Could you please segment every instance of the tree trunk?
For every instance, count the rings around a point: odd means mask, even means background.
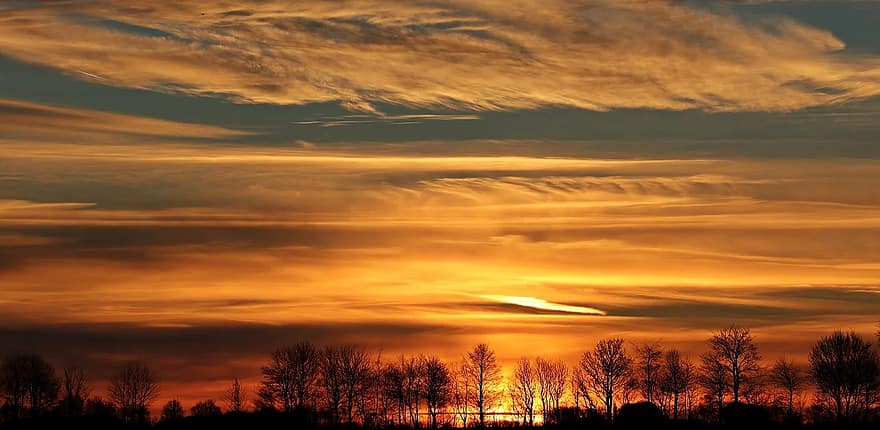
[[[679,395],[678,393],[674,393],[673,398],[673,421],[677,421],[678,417],[678,411]]]

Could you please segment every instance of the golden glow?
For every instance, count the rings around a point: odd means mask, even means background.
[[[199,0],[188,0],[142,8],[139,0],[112,2],[65,2],[55,7],[4,9],[0,29],[5,55],[66,71],[81,79],[108,85],[178,91],[198,95],[228,94],[238,101],[287,104],[339,101],[354,110],[376,113],[375,102],[389,102],[412,106],[441,106],[481,110],[532,109],[547,106],[567,106],[603,111],[618,108],[686,109],[697,108],[722,111],[790,110],[837,103],[880,94],[880,69],[875,57],[837,55],[846,45],[827,31],[778,17],[770,28],[676,2],[599,0],[551,0],[542,2],[540,12],[527,0],[492,0],[388,3],[380,0],[351,2],[301,1],[272,1],[206,4]],[[125,27],[153,29],[148,35]],[[104,20],[121,24],[112,27],[96,24]]]
[[[516,0],[364,1],[151,2],[120,0],[112,2],[39,2],[38,7],[0,6],[3,63],[95,93],[95,99],[39,103],[43,91],[26,101],[0,97],[0,326],[0,344],[55,348],[53,359],[89,358],[109,369],[123,359],[145,354],[165,374],[167,398],[215,398],[231,376],[257,383],[260,365],[272,348],[301,339],[362,344],[389,357],[423,351],[456,361],[475,342],[488,341],[504,364],[538,353],[572,362],[599,337],[660,340],[697,356],[709,330],[734,323],[752,327],[766,359],[803,352],[808,342],[836,327],[874,332],[880,299],[880,190],[876,145],[876,104],[838,113],[838,105],[880,95],[880,60],[870,53],[854,54],[831,32],[775,16],[760,24],[688,2],[595,0]],[[623,123],[606,131],[585,127],[574,138],[511,139],[507,124],[527,118],[550,135],[578,115]],[[847,132],[831,141],[788,138],[789,122]],[[670,130],[671,142],[646,134],[670,117],[696,129],[693,134]],[[715,123],[731,127],[730,137],[710,129]],[[770,138],[739,140],[773,128]],[[855,142],[858,150],[835,152],[836,146]],[[800,152],[799,144],[823,146],[814,153]],[[616,129],[633,138],[608,138]]]
[[[598,309],[588,307],[567,305],[549,302],[545,300],[532,297],[500,296],[484,296],[488,299],[501,302],[535,309],[589,315],[606,315],[606,313]]]

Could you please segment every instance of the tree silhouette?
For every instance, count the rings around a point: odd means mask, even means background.
[[[466,358],[453,367],[452,376],[452,405],[455,414],[461,422],[462,426],[466,428],[468,425],[469,412],[470,412],[469,406],[473,401],[475,384],[469,378],[474,374],[469,368],[469,363]]]
[[[714,400],[714,407],[718,415],[718,420],[720,421],[724,403],[725,396],[729,390],[731,384],[729,374],[724,364],[717,359],[717,357],[709,353],[702,353],[701,360],[700,371],[698,381],[705,391],[708,399]]]
[[[339,346],[338,350],[341,367],[341,385],[343,392],[347,422],[350,424],[354,422],[354,415],[355,409],[359,403],[360,398],[364,395],[370,374],[370,360],[368,354],[362,348],[350,345]]]
[[[161,412],[160,421],[165,423],[178,421],[184,418],[184,410],[180,402],[176,399],[172,399],[167,402],[163,407]]]
[[[278,403],[273,392],[263,384],[256,390],[256,396],[253,402],[256,411],[263,412],[278,411],[277,403]]]
[[[296,401],[297,408],[304,409],[313,393],[314,386],[319,373],[320,363],[320,355],[316,347],[311,342],[299,342],[292,349],[293,385]]]
[[[54,368],[44,359],[37,354],[11,356],[5,359],[0,366],[0,391],[6,400],[5,407],[10,410],[14,416],[21,418],[27,415],[34,416],[40,415],[53,406],[57,399],[59,390],[59,380],[55,375]]]
[[[878,382],[880,375],[880,363],[876,352],[871,348],[871,344],[853,332],[844,333],[836,330],[832,335],[821,338],[814,346],[809,354],[810,366],[810,374],[816,385],[822,401],[831,402],[834,413],[838,421],[856,420],[859,413],[866,413],[877,400]]]
[[[666,397],[671,398],[670,413],[673,420],[678,420],[679,416],[679,407],[681,402],[682,396],[686,396],[689,390],[694,382],[696,370],[694,364],[676,349],[672,349],[667,351],[664,355],[657,374],[659,391]]]
[[[215,404],[214,400],[205,400],[197,403],[191,407],[190,412],[191,416],[196,417],[209,417],[218,416],[222,415],[222,411],[220,407]]]
[[[109,421],[112,419],[116,419],[118,414],[113,403],[100,397],[91,397],[85,403],[85,415],[90,417],[103,419]]]
[[[343,382],[344,377],[343,373],[341,353],[340,349],[332,346],[327,346],[321,354],[320,382],[325,392],[326,398],[334,424],[339,424],[344,393]]]
[[[388,407],[391,403],[387,401],[383,398],[386,393],[384,379],[385,376],[381,350],[371,362],[369,368],[369,376],[367,392],[362,396],[361,413],[361,422],[363,426],[379,427],[387,425],[388,421]]]
[[[321,363],[319,353],[313,344],[306,342],[300,342],[293,346],[279,349],[273,352],[269,366],[262,367],[263,380],[262,385],[263,397],[267,400],[271,397],[273,403],[279,403],[279,407],[286,412],[290,412],[296,409],[304,409],[311,398],[313,387],[317,378],[319,368]]]
[[[239,379],[240,378],[234,378],[229,388],[223,395],[223,399],[227,406],[227,410],[230,412],[239,413],[245,411],[247,408],[247,395]]]
[[[569,383],[572,396],[573,404],[575,410],[578,415],[580,412],[583,398],[582,395],[585,387],[583,373],[579,366],[575,366],[572,370]]]
[[[656,403],[655,395],[659,379],[660,363],[663,354],[660,348],[656,344],[644,343],[636,347],[637,367],[638,371],[637,374],[639,378],[639,386],[646,401],[652,403]]]
[[[708,341],[709,350],[705,355],[705,359],[711,362],[710,367],[722,368],[727,373],[734,402],[739,402],[744,385],[749,383],[760,374],[760,362],[761,358],[748,328],[733,326],[715,332]]]
[[[589,388],[586,375],[582,365],[578,365],[573,367],[570,378],[571,391],[574,402],[575,411],[579,414],[582,406],[589,410],[596,410],[597,408],[594,397]]]
[[[539,397],[541,402],[542,416],[545,424],[559,421],[559,413],[561,400],[565,393],[568,380],[568,367],[564,361],[560,360],[549,360],[537,357],[535,362],[539,388]]]
[[[60,401],[59,408],[62,413],[68,416],[76,416],[83,414],[85,406],[85,402],[91,391],[91,387],[88,385],[84,370],[78,367],[68,367],[63,370],[60,388]]]
[[[807,382],[807,378],[802,369],[791,361],[781,358],[776,361],[771,369],[770,376],[771,383],[785,392],[788,407],[787,412],[789,417],[794,416],[794,399]]]
[[[159,385],[157,379],[151,369],[142,362],[138,361],[132,361],[124,365],[117,374],[112,377],[108,390],[111,400],[117,408],[123,420],[130,423],[142,423],[147,422],[149,414],[149,407],[159,394]]]
[[[473,405],[478,413],[480,428],[485,427],[485,420],[486,412],[495,406],[501,398],[502,370],[496,359],[494,351],[486,343],[479,343],[467,355],[468,364],[466,368],[469,373],[468,380],[473,386]]]
[[[406,406],[406,398],[404,377],[402,367],[405,358],[401,357],[399,361],[386,364],[382,372],[383,376],[385,403],[388,410],[392,414],[389,421],[397,425],[402,425],[407,421]]]
[[[433,356],[423,359],[424,379],[424,395],[428,413],[431,419],[431,427],[436,429],[438,426],[438,422],[437,418],[441,411],[446,408],[450,398],[451,375],[447,365],[438,358]]]
[[[509,391],[512,405],[517,413],[522,417],[524,425],[532,426],[534,423],[534,407],[536,394],[538,389],[537,374],[535,367],[528,358],[522,356],[517,363],[515,368],[513,377],[509,385]]]
[[[715,428],[705,423],[717,411],[725,426],[741,426],[774,421],[797,425],[801,419],[794,401],[807,385],[806,372],[787,359],[778,359],[764,376],[759,371],[757,350],[747,330],[734,327],[714,333],[707,352],[702,354],[699,373],[693,362],[676,349],[665,350],[657,359],[658,345],[636,346],[637,357],[628,356],[624,339],[602,339],[570,370],[563,360],[520,358],[503,386],[502,369],[488,344],[475,345],[458,363],[450,367],[436,356],[400,356],[400,360],[383,361],[382,356],[352,345],[327,346],[319,350],[307,342],[275,351],[264,368],[256,412],[268,409],[294,412],[304,407],[308,414],[245,413],[245,389],[236,377],[221,398],[232,414],[225,415],[213,401],[198,402],[187,413],[195,417],[224,416],[222,420],[183,419],[184,410],[178,401],[170,401],[162,407],[161,428],[215,424],[269,428],[291,424],[313,428],[339,426],[373,428],[407,427],[488,426],[487,415],[498,425],[535,425],[539,398],[545,426],[592,425],[613,420],[613,427],[644,424],[671,426],[686,418],[699,428]],[[111,379],[108,389],[112,403],[88,397],[90,391],[82,368],[68,367],[58,379],[51,365],[35,354],[8,357],[0,363],[0,428],[28,428],[28,424],[59,423],[55,428],[109,428],[125,424],[148,427],[150,404],[158,394],[158,384],[152,371],[141,362],[128,362]],[[809,375],[816,383],[816,397],[806,419],[816,427],[837,419],[841,423],[871,423],[880,418],[880,358],[872,343],[855,334],[838,331],[819,340],[811,349]],[[701,385],[707,395],[701,405],[694,397]],[[567,388],[572,392],[570,403],[561,404]],[[738,402],[734,388],[734,378],[740,380]],[[771,383],[776,391],[764,391],[764,383]],[[317,366],[306,365],[314,352]],[[640,402],[639,392],[651,400]],[[778,394],[774,400],[764,394]]]
[[[624,347],[624,340],[619,338],[601,340],[597,343],[593,351],[584,352],[580,364],[583,373],[585,386],[589,396],[594,396],[604,404],[606,419],[612,421],[615,408],[615,397],[622,393],[631,379],[632,369],[632,361],[626,353]]]
[[[424,372],[422,360],[417,357],[401,357],[401,384],[402,404],[405,411],[405,420],[412,426],[419,427],[419,407],[424,389]]]
[[[379,362],[377,357],[376,370],[375,391],[376,389],[378,415],[381,421],[376,424],[382,427],[387,427],[395,424],[398,422],[395,418],[398,404],[398,395],[399,381],[397,369],[394,363],[385,363]]]

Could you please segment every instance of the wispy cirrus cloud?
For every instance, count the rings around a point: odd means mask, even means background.
[[[10,146],[3,146],[10,153],[14,150],[11,143],[25,141],[24,136],[37,137],[41,140],[58,140],[64,142],[70,142],[85,135],[100,136],[105,139],[111,135],[117,138],[124,137],[144,139],[149,138],[193,138],[216,139],[247,135],[251,133],[222,127],[165,120],[86,109],[80,109],[6,99],[0,98],[0,130],[9,136],[13,134],[19,136],[17,140],[10,140]]]
[[[418,124],[429,121],[466,121],[479,120],[480,116],[474,115],[446,114],[416,114],[394,115],[380,115],[354,114],[352,115],[332,116],[309,119],[294,122],[295,125],[307,126],[311,125],[323,127],[333,127],[355,125],[377,124],[398,125],[409,125]]]
[[[844,44],[829,32],[781,17],[750,24],[731,15],[697,8],[685,2],[588,0],[543,2],[539,9],[530,1],[416,1],[412,2],[230,1],[206,3],[192,0],[150,6],[127,0],[110,3],[80,2],[52,2],[36,8],[6,9],[0,17],[4,53],[20,60],[50,66],[106,84],[205,95],[225,95],[242,102],[294,104],[337,101],[355,110],[374,112],[376,102],[422,107],[435,106],[477,110],[531,109],[552,106],[569,106],[598,111],[622,108],[701,109],[716,111],[782,111],[839,103],[880,94],[880,63],[878,59],[843,54]]]

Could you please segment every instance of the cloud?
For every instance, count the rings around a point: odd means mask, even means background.
[[[773,3],[808,3],[820,1],[825,1],[823,0],[724,0],[725,2],[732,3],[748,3],[752,4]],[[836,0],[836,2],[843,3],[847,2],[858,3],[877,3],[877,0]]]
[[[592,307],[569,305],[549,302],[546,300],[532,297],[514,296],[501,296],[489,295],[484,297],[487,299],[507,304],[544,311],[555,312],[565,314],[596,315],[606,315],[606,312]]]
[[[365,144],[355,143],[349,146],[337,145],[335,149],[317,150],[312,146],[298,144],[293,147],[257,147],[245,145],[203,146],[172,142],[168,144],[151,146],[109,141],[102,145],[44,141],[21,139],[4,142],[4,147],[10,150],[2,156],[11,159],[38,159],[47,161],[120,162],[145,165],[159,163],[201,165],[237,165],[244,167],[258,165],[268,166],[299,165],[305,168],[316,168],[335,173],[356,171],[361,173],[426,172],[528,172],[555,171],[613,171],[639,166],[661,170],[674,169],[681,165],[712,165],[716,160],[698,159],[646,159],[642,160],[580,157],[531,156],[515,154],[438,154],[431,156],[384,151],[380,148],[364,148]]]
[[[81,78],[112,85],[228,97],[239,102],[291,104],[338,102],[353,110],[376,113],[375,103],[474,110],[534,109],[551,106],[567,106],[593,110],[632,108],[726,111],[784,111],[845,102],[880,94],[879,59],[840,53],[845,44],[826,31],[778,17],[757,24],[681,2],[588,0],[544,2],[538,11],[530,1],[414,1],[403,4],[380,1],[339,2],[301,1],[295,3],[274,1],[204,2],[191,0],[147,6],[130,0],[109,3],[53,2],[38,8],[7,9],[0,30],[6,56],[65,70]]]
[[[308,119],[294,122],[295,125],[306,126],[310,125],[324,127],[333,127],[355,125],[384,124],[387,125],[407,125],[420,124],[427,121],[466,121],[479,120],[480,116],[474,115],[440,114],[416,114],[394,115],[377,115],[358,114],[354,115],[332,116],[313,119]]]
[[[877,294],[857,292],[874,290],[880,267],[876,159],[707,159],[700,157],[596,158],[588,148],[558,156],[556,143],[509,141],[477,142],[293,144],[274,147],[168,137],[159,144],[134,144],[122,138],[127,130],[95,134],[92,140],[64,139],[33,128],[28,135],[4,140],[0,161],[0,344],[47,352],[58,363],[79,358],[96,364],[96,375],[142,353],[162,372],[170,396],[208,398],[225,389],[227,378],[239,376],[255,384],[266,355],[274,346],[301,338],[364,343],[388,357],[405,352],[431,352],[454,361],[476,341],[490,341],[504,364],[533,352],[529,345],[547,345],[541,354],[575,359],[593,339],[608,336],[664,340],[696,354],[709,330],[737,321],[754,326],[761,341],[788,351],[802,351],[813,337],[836,325],[870,331],[876,323]],[[156,344],[153,354],[138,347]]]
[[[50,139],[70,142],[75,137],[89,136],[93,138],[112,136],[116,137],[125,136],[139,139],[162,137],[216,139],[247,135],[251,133],[214,126],[186,123],[91,110],[62,107],[0,98],[0,131],[10,135],[39,137],[41,139]]]

